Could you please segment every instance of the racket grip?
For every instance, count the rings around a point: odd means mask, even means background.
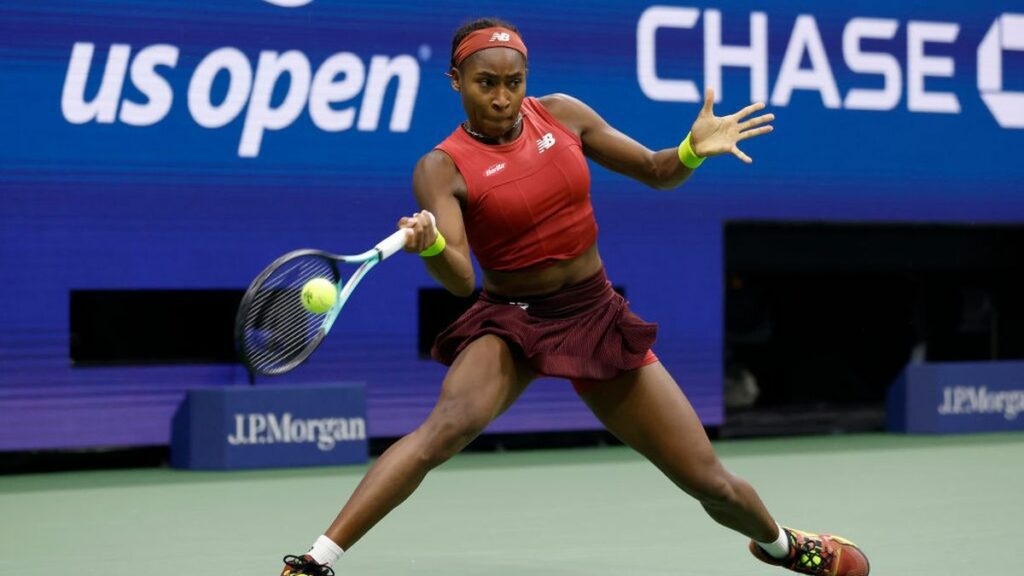
[[[398,230],[387,238],[378,243],[374,248],[381,252],[381,260],[386,259],[403,248],[409,235],[412,231],[406,227]]]

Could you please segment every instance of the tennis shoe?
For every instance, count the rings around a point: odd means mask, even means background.
[[[286,555],[283,560],[285,564],[280,576],[334,576],[334,572],[329,566],[319,564],[309,555],[298,556],[292,555]]]
[[[784,528],[789,541],[789,555],[782,559],[773,558],[752,540],[749,546],[750,550],[755,557],[769,564],[780,566],[799,573],[818,576],[868,576],[870,567],[867,557],[854,543],[839,536],[824,534],[820,535],[788,528]]]

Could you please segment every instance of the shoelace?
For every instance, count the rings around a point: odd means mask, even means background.
[[[835,557],[834,553],[826,548],[824,540],[802,535],[797,536],[797,549],[796,562],[799,566],[817,573],[825,573],[830,569]]]
[[[318,564],[303,557],[292,555],[288,555],[283,558],[283,562],[290,568],[297,569],[299,574],[303,574],[309,576],[335,576],[333,571],[330,567]]]

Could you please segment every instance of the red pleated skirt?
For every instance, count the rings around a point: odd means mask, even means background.
[[[656,338],[657,324],[645,322],[629,310],[627,301],[615,292],[602,269],[592,277],[551,294],[510,299],[484,291],[474,305],[438,336],[432,349],[432,357],[445,365],[451,365],[460,352],[474,340],[486,334],[493,334],[505,340],[515,353],[519,353],[537,374],[570,379],[576,381],[599,381],[613,378],[624,372],[638,368],[657,360],[650,351]]]

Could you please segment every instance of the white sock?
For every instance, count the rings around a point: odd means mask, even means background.
[[[767,543],[757,542],[757,545],[769,555],[776,559],[782,559],[787,557],[790,551],[789,538],[785,531],[777,524],[779,531],[779,536],[775,541]]]
[[[332,566],[344,552],[342,548],[325,535],[321,535],[315,542],[308,553],[318,564]]]

